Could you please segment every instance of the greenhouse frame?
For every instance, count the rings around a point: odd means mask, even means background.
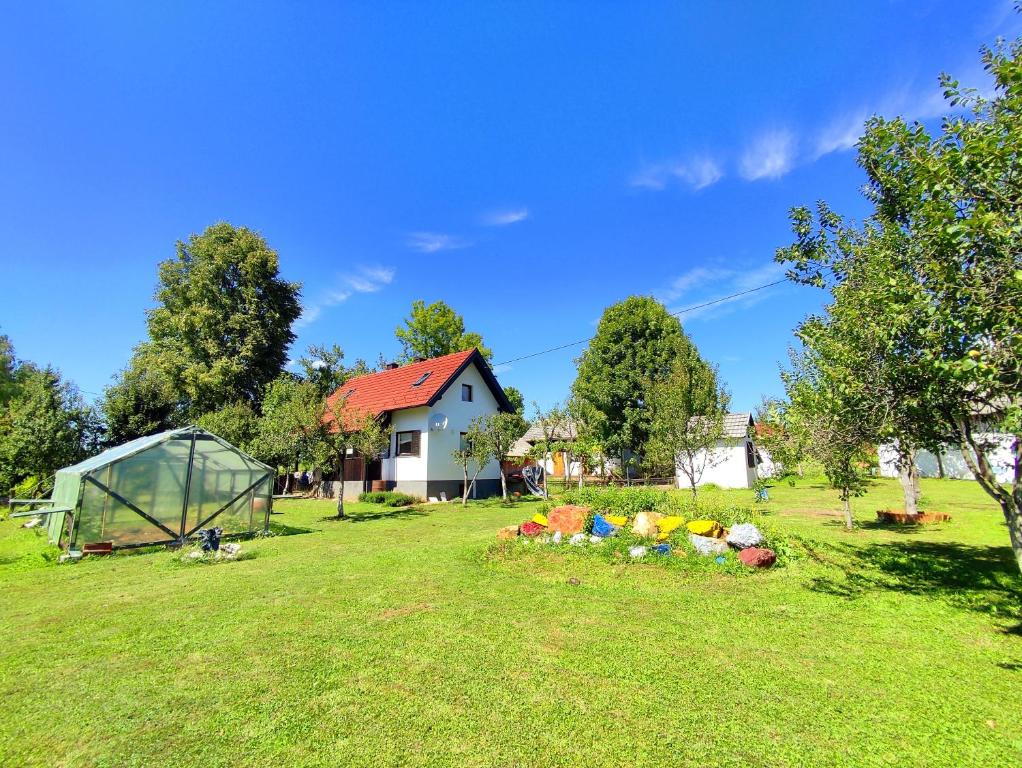
[[[220,527],[225,535],[245,534],[268,530],[275,471],[214,434],[194,425],[132,440],[56,473],[55,484],[48,513],[48,532],[51,543],[60,545],[62,538],[70,551],[85,545],[108,542],[115,548],[184,543],[204,527]]]

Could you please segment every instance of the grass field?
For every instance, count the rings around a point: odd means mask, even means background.
[[[539,547],[500,557],[492,545],[496,528],[532,515],[530,503],[510,508],[494,503],[401,510],[358,505],[350,522],[329,522],[330,502],[279,502],[273,524],[280,535],[243,544],[252,558],[215,566],[181,565],[169,551],[129,554],[57,567],[37,534],[0,522],[0,764],[7,766],[337,766],[341,765],[572,766],[582,765],[735,766],[1016,766],[1022,763],[1022,588],[998,511],[972,482],[924,481],[923,509],[952,512],[952,523],[924,530],[880,528],[872,523],[874,509],[898,506],[898,486],[883,480],[854,505],[859,529],[843,533],[835,494],[813,482],[771,488],[770,523],[805,541],[805,556],[771,572],[682,574],[652,565],[615,565]],[[751,491],[725,494],[751,505]]]

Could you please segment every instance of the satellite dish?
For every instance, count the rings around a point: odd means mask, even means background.
[[[448,417],[442,413],[438,412],[433,412],[429,418],[429,427],[430,431],[442,431],[447,428],[448,421]]]

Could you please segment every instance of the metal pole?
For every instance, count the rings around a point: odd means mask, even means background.
[[[179,541],[182,545],[185,539],[185,535],[191,482],[196,442],[196,437],[194,431],[191,436],[191,442],[188,461],[186,479],[183,499]]]

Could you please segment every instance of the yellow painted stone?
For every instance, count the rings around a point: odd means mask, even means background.
[[[628,520],[627,516],[617,515],[605,515],[604,518],[612,525],[619,526],[624,526],[627,524]]]
[[[694,520],[687,524],[688,531],[696,535],[702,536],[713,537],[718,536],[721,531],[721,526],[717,521],[711,520]]]
[[[546,516],[538,513],[533,516],[532,521],[537,524],[545,527],[548,526],[548,520]]]
[[[661,535],[666,535],[671,533],[681,526],[684,522],[684,518],[680,516],[670,516],[662,518],[658,523],[658,528]]]

